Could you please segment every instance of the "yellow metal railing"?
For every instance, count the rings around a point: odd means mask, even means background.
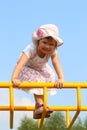
[[[66,113],[66,124],[68,128],[72,128],[71,127],[74,123],[80,112],[81,111],[87,111],[87,106],[82,106],[81,101],[81,88],[87,88],[87,83],[85,82],[79,82],[81,83],[77,82],[66,82],[68,83],[64,83],[64,88],[62,89],[68,88],[73,89],[73,88],[77,90],[76,93],[77,91],[77,106],[48,106],[51,108],[55,111],[65,111]],[[15,86],[12,86],[14,85],[10,82],[0,82],[0,88],[8,88],[10,93],[10,105],[8,106],[0,106],[0,111],[10,111],[10,127],[12,130],[13,126],[13,121],[14,115],[14,111],[32,111],[36,108],[33,106],[14,106],[14,90]],[[38,128],[41,128],[43,125],[44,118],[46,114],[46,109],[48,105],[47,104],[47,88],[52,88],[54,87],[54,83],[44,83],[42,82],[36,83],[30,82],[32,83],[24,82],[20,84],[19,88],[43,88],[44,94],[44,102],[43,111],[41,119],[38,120]],[[70,122],[70,111],[76,111],[75,115],[74,116]]]

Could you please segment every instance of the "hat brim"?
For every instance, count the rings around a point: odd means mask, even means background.
[[[63,44],[63,40],[59,37],[53,37],[57,42],[57,47],[61,46]]]
[[[63,44],[63,40],[59,37],[51,36],[50,34],[51,37],[57,41],[57,47],[61,46]],[[41,40],[37,38],[38,37],[32,36],[32,42],[36,45],[38,40]],[[45,38],[44,36],[43,38]]]

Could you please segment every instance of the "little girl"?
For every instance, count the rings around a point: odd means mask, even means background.
[[[57,47],[61,46],[63,43],[62,39],[59,38],[58,29],[55,25],[51,24],[46,24],[48,25],[43,25],[33,33],[32,38],[32,44],[30,44],[24,49],[20,58],[18,61],[16,66],[13,72],[11,80],[14,85],[17,86],[22,82],[54,82],[54,74],[51,68],[48,64],[48,61],[51,57],[52,63],[58,76],[58,80],[55,83],[55,87],[57,88],[61,88],[63,87],[64,77],[61,65],[60,64],[57,52]],[[33,113],[33,117],[34,119],[38,119],[41,118],[43,110],[43,89],[41,88],[27,88],[22,90],[26,91],[28,93],[32,93],[34,94],[35,102],[35,109]],[[48,89],[48,93],[52,95],[53,95],[56,93],[56,89],[54,88],[52,89]],[[47,112],[46,117],[49,117],[50,115],[53,111],[49,108],[47,106]]]

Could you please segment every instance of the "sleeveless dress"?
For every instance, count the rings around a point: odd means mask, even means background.
[[[57,50],[54,51],[53,54],[47,55],[43,58],[40,58],[36,52],[36,46],[34,44],[30,44],[23,50],[23,54],[24,52],[25,54],[29,59],[25,66],[23,68],[20,74],[19,73],[19,77],[18,77],[21,82],[54,82],[55,78],[55,75],[53,71],[49,65],[48,66],[48,61],[51,56],[52,55],[56,53],[57,53]],[[43,89],[41,88],[26,88],[24,89],[23,87],[23,89],[25,92],[39,95],[43,95]],[[56,94],[56,89],[54,88],[52,89],[48,89],[48,94],[52,95]]]

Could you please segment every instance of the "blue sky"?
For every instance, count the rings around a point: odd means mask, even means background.
[[[87,80],[87,50],[86,52],[87,46],[87,1],[85,0],[71,0],[73,1],[68,0],[64,1],[65,0],[58,1],[60,0],[52,0],[54,1],[46,0],[42,0],[44,1],[39,0],[35,1],[35,0],[30,1],[28,0],[12,0],[14,1],[8,0],[2,0],[4,1],[0,1],[0,53],[0,82],[9,82],[11,77],[12,72],[16,62],[19,56],[22,51],[26,46],[28,44],[32,42],[31,37],[33,31],[43,24],[45,24],[52,23],[57,25],[59,29],[60,36],[63,40],[64,41],[64,45],[59,48],[58,47],[58,52],[60,59],[61,65],[62,65],[65,77],[65,82],[86,82]],[[59,90],[57,95],[49,98],[49,104],[55,104],[64,105],[76,105],[76,96],[75,92],[72,91],[74,90],[65,90],[61,89],[63,90]],[[15,90],[15,104],[17,104],[21,102],[21,104],[34,104],[33,96],[28,95],[18,90]],[[10,113],[6,112],[8,114],[3,114],[5,118],[1,121],[0,126],[2,125],[2,130],[6,130],[5,129],[9,130],[9,114]],[[1,90],[0,92],[2,99],[2,100],[0,104],[6,105],[4,103],[8,104],[9,100],[8,95],[8,90]],[[86,105],[86,100],[85,102],[87,90],[83,90],[82,93],[83,105]],[[17,121],[15,121],[13,130],[16,130],[18,125]],[[22,117],[24,113],[20,112],[20,117]],[[15,118],[17,118],[17,114],[15,114]],[[8,118],[8,121],[6,121],[6,118]],[[19,118],[18,121],[19,123]]]

